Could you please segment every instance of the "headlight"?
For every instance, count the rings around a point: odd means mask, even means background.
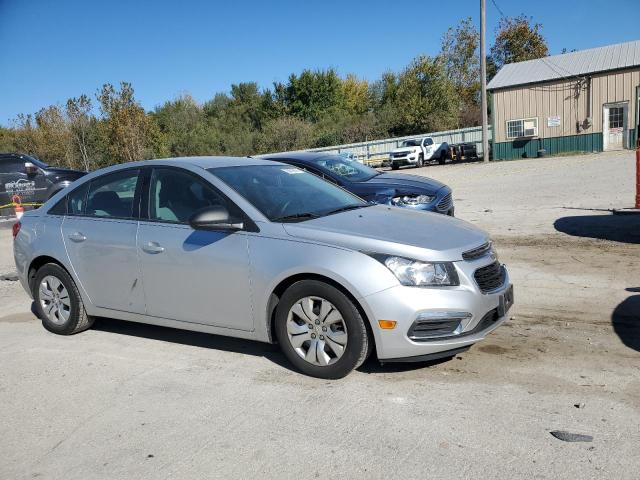
[[[429,204],[434,200],[435,196],[425,195],[410,196],[406,195],[407,196],[395,197],[391,200],[393,204],[398,206],[407,205],[414,205]]]
[[[455,268],[451,262],[425,262],[394,256],[375,255],[371,255],[385,265],[396,277],[402,285],[409,286],[455,286],[459,285],[459,280]]]

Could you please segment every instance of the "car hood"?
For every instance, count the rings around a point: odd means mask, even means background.
[[[57,167],[50,167],[46,169],[47,174],[55,176],[59,178],[77,179],[87,174],[87,172]]]
[[[383,173],[368,180],[365,184],[383,188],[390,188],[395,189],[403,194],[409,194],[413,193],[420,194],[424,193],[433,194],[446,185],[431,178],[408,174],[395,174]]]
[[[289,236],[338,246],[361,251],[395,255],[427,261],[462,261],[462,253],[477,247],[488,241],[488,234],[463,220],[439,214],[389,206],[376,205],[297,223],[288,223],[282,225]]]

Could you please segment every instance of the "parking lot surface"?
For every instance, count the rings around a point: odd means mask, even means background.
[[[17,281],[0,282],[0,478],[108,479],[119,478],[510,478],[638,478],[640,459],[640,217],[611,215],[607,209],[632,206],[635,174],[632,152],[494,163],[433,166],[401,172],[435,177],[453,187],[457,215],[491,232],[501,260],[508,265],[516,290],[516,304],[507,323],[479,344],[449,362],[380,366],[374,358],[342,381],[311,379],[292,371],[276,346],[100,318],[92,330],[67,338],[47,333],[30,311],[31,302]],[[0,223],[0,275],[14,272],[9,224]],[[593,436],[592,442],[564,442],[550,435],[557,430]]]

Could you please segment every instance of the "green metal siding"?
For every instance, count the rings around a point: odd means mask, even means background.
[[[587,134],[539,139],[541,138],[517,140],[510,142],[494,143],[493,158],[496,159],[508,160],[520,158],[536,158],[538,149],[546,149],[546,155],[554,155],[566,152],[599,152],[603,150],[602,139],[602,133],[596,133],[592,134]]]

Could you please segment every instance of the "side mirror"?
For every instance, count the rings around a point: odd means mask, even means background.
[[[231,219],[229,212],[225,207],[219,206],[210,206],[199,210],[192,215],[189,219],[189,223],[192,228],[196,230],[229,231],[235,231],[244,229],[244,224],[236,219]]]
[[[37,173],[38,169],[33,163],[29,162],[25,162],[24,167],[27,174],[28,175],[34,175]]]

